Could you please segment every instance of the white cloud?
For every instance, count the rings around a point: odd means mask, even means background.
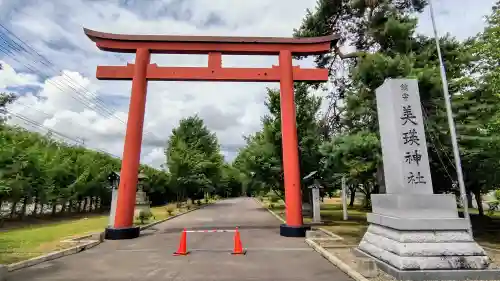
[[[5,91],[7,87],[26,86],[36,86],[40,84],[37,80],[37,75],[23,73],[19,74],[9,65],[2,61],[0,61],[0,65],[2,65],[2,68],[0,78],[0,91]]]
[[[148,164],[155,167],[161,167],[159,166],[165,163],[165,160],[164,149],[160,147],[155,147],[157,148],[153,148],[144,158],[143,161]]]
[[[448,33],[462,40],[474,35],[483,30],[484,26],[484,16],[491,14],[492,7],[497,0],[432,0],[438,34],[442,36]],[[430,14],[429,7],[426,7],[425,11],[420,17],[419,26],[418,31],[425,34],[429,35],[433,34],[432,24]]]
[[[87,146],[105,150],[121,156],[127,115],[131,83],[122,81],[96,81],[95,70],[97,65],[122,65],[133,60],[133,55],[119,55],[102,52],[83,34],[83,27],[106,32],[148,34],[224,35],[233,36],[291,36],[293,29],[299,26],[307,8],[313,8],[317,0],[265,0],[243,1],[217,0],[148,0],[148,5],[143,5],[143,0],[131,0],[128,7],[111,0],[92,1],[88,0],[53,0],[47,1],[25,0],[1,0],[0,17],[7,20],[6,26],[52,63],[47,65],[40,56],[30,51],[31,55],[21,52],[15,60],[9,56],[0,56],[4,60],[8,62],[0,73],[0,90],[9,87],[24,86],[21,98],[8,109],[34,120],[53,130],[84,141]],[[145,124],[145,132],[141,161],[158,167],[164,162],[163,147],[167,138],[180,119],[195,114],[202,116],[208,127],[217,133],[224,154],[230,161],[235,155],[236,149],[244,145],[242,136],[257,131],[260,126],[260,119],[266,110],[263,104],[267,87],[277,87],[276,83],[149,82]],[[464,38],[482,30],[482,15],[488,14],[493,0],[444,0],[436,5],[440,30]],[[207,62],[207,56],[169,55],[154,55],[151,60],[159,65],[178,66],[204,66]],[[277,62],[277,58],[260,56],[252,57],[223,56],[223,66],[269,67]],[[418,30],[429,35],[431,29],[429,19],[424,14]],[[116,109],[112,117],[103,111],[102,104]],[[304,67],[313,66],[310,59],[296,62]],[[25,123],[14,118],[12,122]]]

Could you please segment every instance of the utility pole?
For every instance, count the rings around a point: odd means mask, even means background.
[[[454,122],[451,104],[451,98],[449,94],[447,78],[441,51],[439,39],[436,26],[432,0],[429,0],[430,13],[434,34],[438,56],[440,64],[440,72],[442,83],[444,97],[445,101],[448,120],[450,131],[453,150],[458,183],[460,191],[461,203],[462,201],[464,218],[467,220],[468,226],[468,230],[472,238],[473,234],[470,219],[466,194],[459,151],[456,133],[455,122]]]

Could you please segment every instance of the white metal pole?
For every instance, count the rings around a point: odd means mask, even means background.
[[[343,214],[343,220],[348,220],[347,208],[346,195],[347,197],[346,190],[345,178],[343,175],[341,182],[341,190]]]
[[[441,52],[439,39],[436,26],[434,12],[432,4],[432,0],[429,0],[429,4],[431,19],[432,22],[438,56],[440,63],[440,71],[445,102],[448,120],[450,131],[455,163],[456,172],[460,191],[460,195],[463,207],[464,218],[467,220],[468,226],[468,230],[471,236],[473,236],[469,213],[465,187],[463,176],[461,163],[457,139],[456,135],[456,131],[451,105],[451,100],[448,89],[448,84],[446,76],[446,73]]]

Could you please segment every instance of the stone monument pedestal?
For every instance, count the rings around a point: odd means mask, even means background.
[[[397,194],[380,194],[372,196],[373,213],[367,214],[367,219],[370,225],[358,247],[362,251],[382,261],[399,270],[485,269],[489,266],[490,261],[483,249],[475,242],[468,232],[466,220],[458,217],[454,195],[424,194],[401,195]]]

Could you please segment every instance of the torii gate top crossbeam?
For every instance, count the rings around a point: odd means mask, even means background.
[[[337,44],[338,36],[334,35],[321,37],[305,38],[246,37],[185,36],[161,35],[134,35],[103,33],[83,28],[85,33],[96,45],[100,49],[105,51],[127,53],[136,53],[136,63],[125,66],[97,66],[96,78],[103,80],[132,80],[136,72],[138,59],[139,64],[143,64],[146,72],[145,79],[160,81],[203,81],[256,82],[280,82],[283,76],[283,67],[290,70],[293,81],[328,81],[328,69],[303,69],[297,66],[292,66],[291,55],[298,55],[303,56],[326,53],[330,51],[332,44]],[[225,54],[248,55],[277,55],[290,57],[290,61],[270,68],[246,68],[222,67],[221,57]],[[208,67],[162,67],[150,62],[150,53],[181,54],[208,54]],[[148,56],[138,56],[140,52]]]
[[[300,38],[260,37],[232,37],[210,36],[192,36],[170,35],[136,35],[116,34],[100,32],[84,28],[84,32],[91,40],[95,42],[98,48],[104,51],[127,53],[135,53],[137,49],[146,48],[152,53],[181,54],[207,54],[211,52],[217,52],[223,54],[262,55],[277,55],[282,50],[289,50],[292,54],[303,55],[316,55],[326,53],[330,51],[332,45],[337,43],[339,36],[334,34],[327,36],[320,37]]]

